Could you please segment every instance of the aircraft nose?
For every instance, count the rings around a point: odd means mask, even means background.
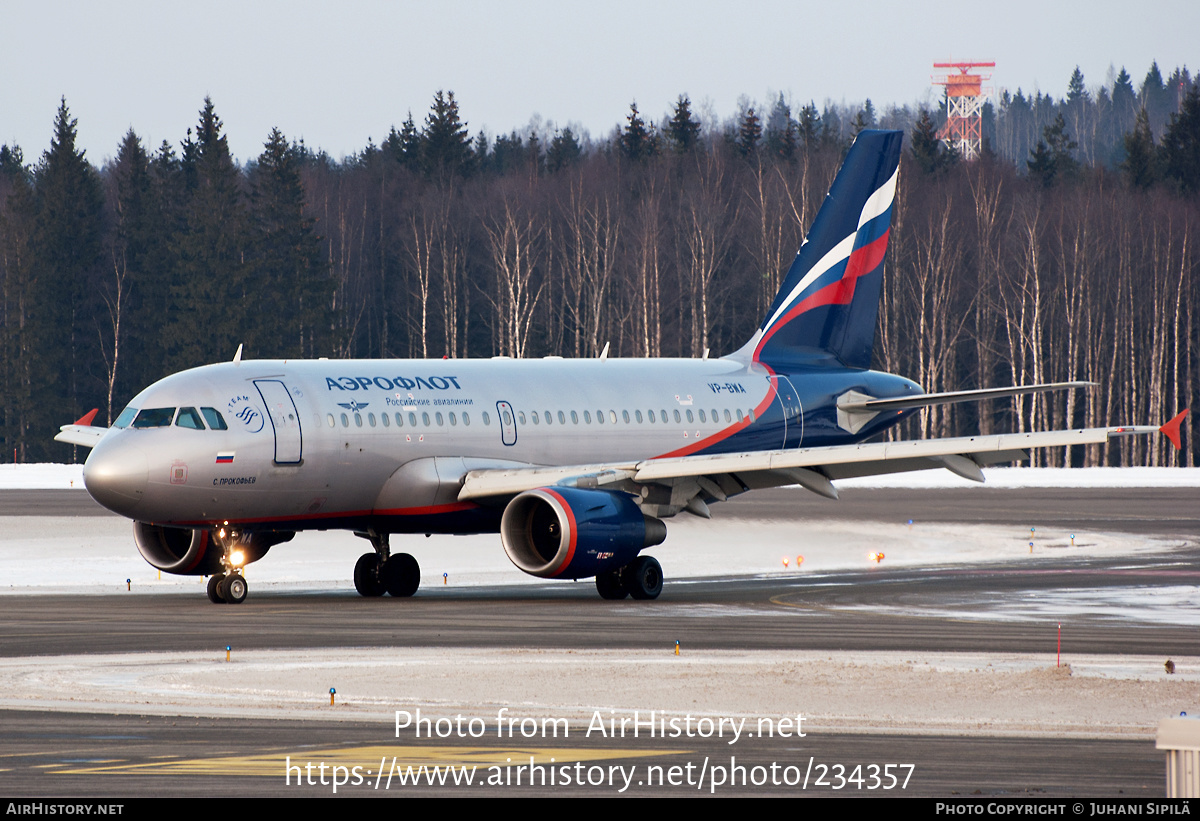
[[[121,515],[132,516],[132,511],[140,504],[148,482],[148,464],[145,452],[141,449],[122,442],[103,441],[94,448],[85,463],[83,471],[84,484],[91,496],[103,506]]]

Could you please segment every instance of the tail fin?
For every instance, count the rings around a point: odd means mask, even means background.
[[[764,363],[795,363],[833,355],[846,367],[870,368],[883,270],[900,157],[902,131],[866,131],[858,134],[767,315],[756,334],[740,352]]]

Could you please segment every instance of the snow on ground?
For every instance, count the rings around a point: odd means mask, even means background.
[[[91,655],[0,660],[0,706],[11,708],[177,715],[379,721],[390,727],[398,709],[433,719],[477,716],[492,724],[503,707],[510,718],[562,718],[585,726],[595,710],[619,718],[656,711],[660,716],[746,717],[749,729],[761,718],[803,717],[806,732],[890,732],[1001,735],[1152,736],[1161,718],[1195,711],[1200,658],[1176,657],[1176,674],[1166,674],[1158,657],[1067,656],[1059,669],[1053,655],[889,652],[837,653],[806,651],[675,651],[666,645],[660,650],[618,651],[454,648],[366,648],[272,651],[234,651],[226,663],[223,647],[207,652]],[[337,688],[337,705],[329,707],[329,688]]]
[[[671,580],[732,575],[764,575],[804,577],[825,572],[875,566],[870,554],[882,552],[884,565],[931,566],[989,561],[1035,562],[1047,557],[1130,555],[1171,550],[1183,543],[1178,540],[1119,534],[1076,532],[1073,546],[1070,532],[1039,526],[1032,555],[1029,551],[1029,528],[1024,521],[1005,526],[869,522],[828,519],[803,522],[772,520],[754,521],[754,540],[745,539],[747,521],[730,517],[705,521],[683,516],[668,523],[669,539],[653,551]],[[0,595],[53,593],[154,595],[175,592],[193,595],[204,590],[205,578],[161,574],[141,558],[134,545],[131,522],[119,517],[91,516],[87,517],[7,517],[0,526]],[[352,564],[370,545],[346,531],[308,531],[275,548],[245,571],[252,591],[352,590]],[[422,566],[422,586],[471,586],[501,584],[561,586],[565,582],[540,580],[516,570],[503,551],[495,533],[469,536],[397,536],[392,539],[392,550],[411,553]]]

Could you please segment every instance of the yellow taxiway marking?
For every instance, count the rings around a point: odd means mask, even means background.
[[[99,766],[75,767],[55,770],[55,774],[138,774],[252,776],[276,777],[283,776],[288,765],[304,772],[311,762],[315,773],[323,762],[328,770],[335,765],[349,768],[358,767],[365,776],[374,778],[383,762],[384,777],[395,768],[403,770],[410,766],[476,766],[481,768],[529,765],[532,757],[534,764],[543,765],[687,754],[694,751],[653,749],[607,749],[512,747],[494,748],[450,746],[437,747],[391,746],[378,745],[317,749],[281,750],[262,754]]]

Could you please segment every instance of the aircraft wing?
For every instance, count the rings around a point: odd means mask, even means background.
[[[458,499],[465,500],[509,496],[542,487],[557,485],[618,488],[650,484],[670,485],[694,479],[698,494],[719,499],[750,489],[795,484],[831,498],[838,498],[830,480],[944,467],[965,478],[983,483],[982,466],[1026,459],[1028,449],[1104,443],[1114,436],[1150,434],[1162,430],[1156,426],[1133,426],[885,442],[796,449],[651,459],[632,463],[534,468],[488,469],[467,472]],[[687,506],[686,501],[677,500],[676,505]]]
[[[108,432],[108,428],[75,424],[61,426],[59,433],[55,435],[54,440],[80,446],[93,447]]]
[[[98,412],[98,408],[92,410],[72,424],[60,426],[60,433],[55,435],[54,440],[70,444],[88,447],[95,446],[109,429],[101,426],[95,426],[91,424]]]

